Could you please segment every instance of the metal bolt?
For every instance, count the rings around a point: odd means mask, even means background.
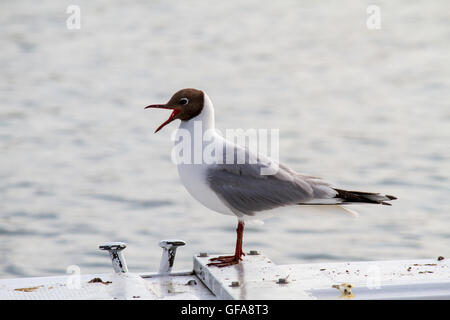
[[[277,282],[277,284],[287,284],[288,282],[286,278],[279,278]]]
[[[122,242],[111,242],[99,246],[100,251],[101,250],[107,250],[109,253],[112,263],[113,268],[116,273],[124,273],[128,272],[128,270],[124,256],[122,252],[120,252],[126,248],[126,244]]]
[[[186,284],[187,285],[191,285],[189,286],[196,285],[197,285],[197,282],[193,279],[189,280]]]
[[[259,252],[255,250],[251,250],[249,253],[249,255],[259,255]]]
[[[199,257],[208,257],[208,253],[204,252],[200,252],[198,256]]]
[[[176,252],[176,249],[180,246],[184,246],[186,243],[182,240],[163,240],[159,242],[159,246],[164,249],[163,250],[160,266],[159,272],[164,274],[170,272],[173,266]]]

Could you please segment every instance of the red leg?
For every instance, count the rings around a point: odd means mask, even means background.
[[[221,267],[230,266],[236,264],[237,264],[242,260],[242,256],[246,255],[245,254],[242,248],[243,238],[244,226],[244,222],[239,220],[238,225],[236,230],[237,234],[235,253],[233,256],[221,256],[214,258],[210,259],[210,261],[215,261],[209,263],[208,266],[214,266]]]

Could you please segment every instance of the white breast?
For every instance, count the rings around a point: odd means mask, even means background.
[[[177,167],[179,176],[182,183],[186,189],[195,199],[208,208],[222,214],[233,215],[233,212],[223,203],[209,186],[207,182],[206,173],[207,175],[207,166],[203,164],[179,164]]]

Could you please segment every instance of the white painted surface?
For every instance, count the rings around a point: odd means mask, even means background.
[[[346,283],[352,284],[353,299],[450,299],[450,263],[446,260],[439,261],[433,260],[375,261],[339,263],[327,263],[284,265],[278,266],[262,255],[255,256],[247,255],[242,264],[226,268],[205,267],[209,258],[194,257],[194,265],[195,271],[199,277],[212,292],[220,299],[341,299],[341,292],[331,286]],[[239,281],[239,287],[229,287],[235,281]],[[279,279],[286,279],[287,284],[279,284]]]
[[[212,256],[202,258],[194,256],[194,272],[173,273],[167,276],[152,273],[141,275],[131,273],[119,274],[102,274],[80,275],[78,288],[76,276],[44,277],[0,280],[0,299],[145,299],[149,300],[170,299],[182,300],[187,299],[235,299],[239,300],[254,299],[347,299],[341,296],[341,292],[333,287],[345,283],[352,285],[353,299],[450,299],[450,262],[446,260],[430,260],[371,261],[357,262],[327,263],[284,265],[276,265],[263,255],[247,255],[241,264],[225,268],[210,267],[206,266]],[[90,279],[99,277],[103,282],[112,281],[108,284],[100,283],[89,283]],[[239,286],[231,286],[235,281],[239,281]],[[18,289],[30,288],[28,293]],[[286,279],[285,283],[280,283],[280,279]]]
[[[0,299],[51,300],[81,299],[98,300],[132,300],[136,299],[157,300],[184,299],[200,299],[207,300],[216,298],[211,293],[194,275],[160,276],[143,278],[136,274],[130,273],[124,273],[120,274],[100,274],[82,275],[80,278],[80,286],[76,287],[76,281],[68,281],[69,276],[28,278],[0,280]],[[95,283],[89,283],[90,279],[97,278],[102,278],[103,282],[111,281],[111,284]],[[26,292],[17,290],[18,289],[28,288],[32,291]],[[188,285],[189,280],[195,280],[196,284]]]

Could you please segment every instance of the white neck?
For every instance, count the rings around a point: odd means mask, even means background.
[[[204,105],[202,111],[196,116],[186,121],[181,121],[179,128],[188,130],[193,133],[194,127],[194,122],[198,122],[201,123],[202,131],[205,132],[208,130],[213,129],[214,131],[215,127],[214,110],[213,105],[210,99],[204,91]]]

